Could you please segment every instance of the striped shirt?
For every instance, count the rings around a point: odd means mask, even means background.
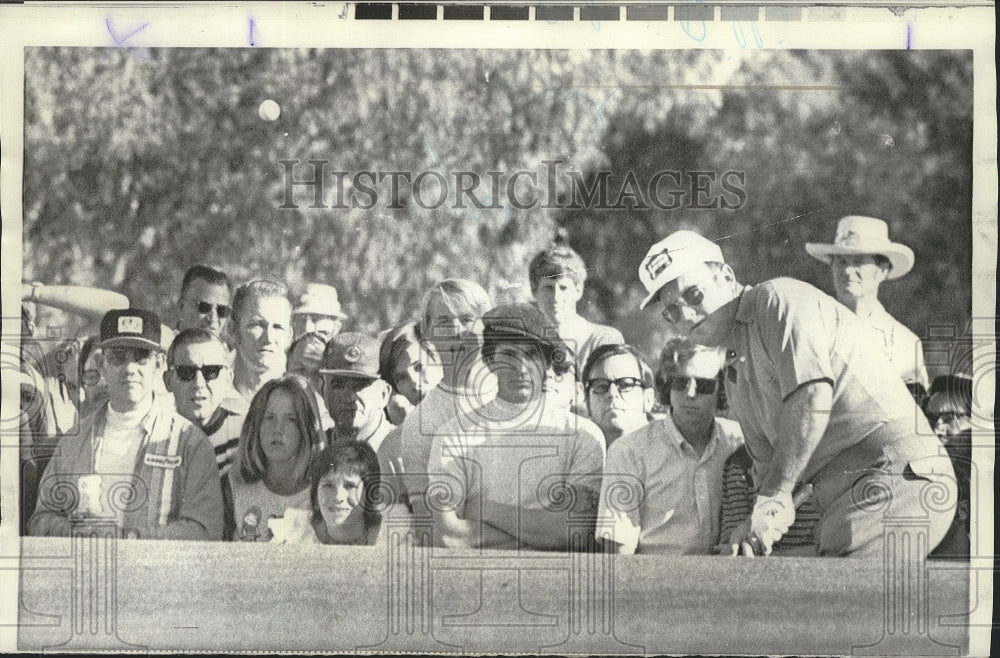
[[[227,474],[234,460],[239,443],[240,435],[248,406],[241,396],[233,394],[222,401],[212,419],[203,428],[213,447],[220,477]]]
[[[723,486],[720,524],[719,543],[728,543],[731,534],[736,527],[750,517],[753,510],[755,491],[752,470],[752,459],[745,446],[735,452],[726,462],[723,473]],[[812,499],[808,499],[797,509],[795,521],[781,539],[773,545],[773,550],[779,553],[784,549],[811,545],[816,543],[813,533],[821,515]]]

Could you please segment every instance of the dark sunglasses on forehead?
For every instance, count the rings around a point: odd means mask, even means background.
[[[642,380],[632,377],[624,377],[612,380],[596,378],[588,380],[587,385],[587,391],[602,395],[608,393],[612,384],[616,387],[621,394],[625,394],[639,387],[643,387]]]
[[[678,392],[686,392],[689,388],[689,382],[693,380],[695,383],[695,390],[697,395],[705,395],[715,393],[718,387],[718,380],[713,378],[709,379],[694,377],[675,377],[671,378],[671,390]]]
[[[210,314],[214,308],[218,318],[227,318],[231,313],[231,306],[222,304],[214,305],[206,301],[198,301],[196,304],[196,308],[199,314],[206,315]]]
[[[105,359],[111,366],[120,366],[130,361],[134,362],[140,365],[146,365],[150,360],[152,356],[152,350],[146,348],[124,347],[113,347],[104,350]]]
[[[198,372],[201,371],[206,382],[217,379],[225,365],[204,365],[200,367],[185,365],[180,365],[173,368],[174,372],[181,381],[188,382],[194,380]]]
[[[681,300],[683,300],[685,306],[692,307],[700,305],[704,300],[704,293],[698,285],[689,288],[681,294]],[[683,318],[681,306],[678,301],[663,307],[663,316],[669,323],[679,323]]]

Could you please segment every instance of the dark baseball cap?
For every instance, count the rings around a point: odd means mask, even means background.
[[[567,347],[559,338],[555,327],[536,306],[524,303],[498,305],[482,316],[484,340],[495,340],[512,339],[516,341],[529,341],[534,342],[547,349],[551,349],[556,354],[562,353],[565,357]]]
[[[141,309],[111,309],[102,319],[100,330],[100,348],[117,347],[131,347],[160,350],[161,328],[160,318],[153,312]]]
[[[352,332],[338,334],[330,339],[323,354],[322,364],[318,372],[325,376],[352,377],[370,379],[379,379],[379,358],[380,344],[376,339],[364,334]]]

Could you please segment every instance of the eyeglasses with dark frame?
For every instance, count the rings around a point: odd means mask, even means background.
[[[197,301],[188,299],[190,300],[184,300],[195,304],[198,313],[202,315],[209,315],[214,309],[217,315],[221,319],[228,318],[231,314],[231,306],[223,304],[214,305],[209,302],[201,300]]]
[[[227,366],[223,365],[203,365],[199,367],[188,365],[179,365],[172,368],[179,380],[186,382],[194,380],[198,372],[201,372],[206,382],[213,381],[219,377],[222,371]]]
[[[717,391],[719,382],[714,378],[709,379],[704,378],[680,376],[676,376],[671,379],[670,389],[674,391],[679,392],[685,392],[689,390],[689,385],[692,380],[695,382],[695,391],[697,395],[706,395],[715,393]]]
[[[638,387],[645,388],[644,384],[640,379],[632,377],[621,377],[613,380],[598,378],[588,380],[586,388],[588,393],[592,392],[601,395],[608,393],[612,385],[616,387],[620,394],[625,395]]]

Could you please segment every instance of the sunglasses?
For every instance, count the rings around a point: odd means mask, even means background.
[[[212,381],[218,378],[225,365],[204,365],[200,367],[185,365],[180,366],[175,366],[173,370],[181,381],[188,382],[194,380],[198,372],[201,371],[206,382]]]
[[[105,359],[111,366],[121,366],[130,361],[137,363],[139,365],[147,365],[152,357],[152,350],[146,348],[124,347],[113,347],[104,350]]]
[[[620,394],[624,395],[637,388],[644,388],[643,384],[641,380],[633,377],[625,377],[612,380],[596,378],[590,379],[587,383],[587,391],[602,395],[608,393],[612,384],[616,387]]]
[[[695,390],[697,395],[706,395],[716,393],[719,383],[717,379],[710,379],[694,377],[674,377],[671,381],[671,390],[678,392],[686,392],[689,388],[689,383],[693,380],[695,383]]]
[[[215,305],[205,301],[198,301],[196,304],[196,308],[199,314],[205,315],[209,315],[214,309],[217,315],[221,320],[229,317],[231,313],[231,306],[223,304]]]
[[[704,292],[700,289],[699,284],[686,289],[681,295],[679,301],[668,305],[664,305],[662,314],[664,319],[670,323],[675,324],[681,321],[683,318],[682,308],[679,302],[683,300],[684,306],[695,307],[701,304],[704,300]]]

